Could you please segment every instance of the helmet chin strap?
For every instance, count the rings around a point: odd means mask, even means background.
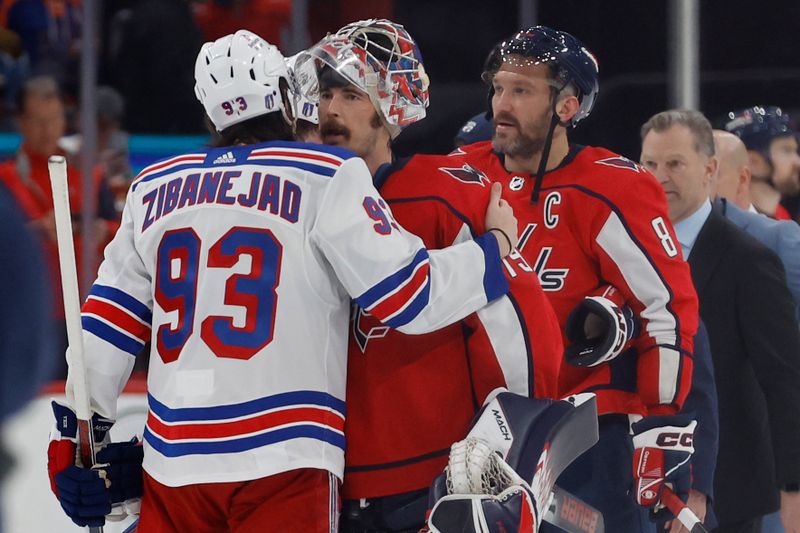
[[[540,192],[544,175],[547,169],[547,164],[552,144],[552,141],[555,129],[559,124],[566,125],[561,123],[557,111],[558,94],[566,87],[567,83],[565,83],[560,88],[556,88],[553,97],[553,102],[551,112],[551,120],[545,140],[531,196],[531,204],[537,204],[539,200]]]

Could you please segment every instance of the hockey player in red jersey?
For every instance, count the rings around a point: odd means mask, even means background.
[[[424,524],[428,487],[447,463],[450,444],[465,437],[471,420],[492,390],[502,387],[523,395],[552,398],[556,395],[556,377],[563,348],[557,320],[531,268],[518,260],[505,263],[511,293],[457,324],[423,336],[408,336],[389,330],[363,309],[357,307],[352,318],[348,365],[348,418],[345,429],[347,441],[342,532],[417,531]],[[402,26],[383,20],[369,20],[348,25],[308,50],[307,58],[319,72],[320,130],[324,142],[352,149],[365,160],[374,174],[374,181],[400,223],[433,248],[441,248],[484,232],[483,216],[491,185],[484,174],[454,165],[447,156],[416,156],[407,161],[394,161],[389,143],[403,127],[424,118],[428,100],[428,83],[417,46]]]
[[[99,469],[76,465],[76,416],[69,406],[54,403],[55,423],[47,456],[52,487],[66,513],[79,525],[101,526],[113,505],[142,495],[140,532],[218,532],[293,531],[331,533],[337,529],[339,479],[343,478],[346,359],[351,298],[389,326],[410,333],[427,333],[466,317],[509,290],[501,259],[516,245],[516,219],[494,186],[485,223],[492,232],[444,250],[428,251],[420,239],[400,227],[374,186],[365,162],[346,149],[292,141],[293,119],[289,74],[278,50],[245,29],[202,46],[195,65],[196,94],[218,134],[214,147],[162,161],[144,169],[130,187],[120,230],[110,245],[82,313],[83,341],[96,442],[103,443],[117,412],[117,399],[132,370],[135,357],[149,341],[148,414],[143,446],[117,442],[98,453]]]
[[[515,207],[520,226],[519,255],[535,269],[564,329],[571,312],[600,287],[609,284],[617,288],[640,320],[641,331],[632,348],[612,360],[586,359],[561,363],[558,392],[562,395],[584,391],[596,392],[600,417],[600,442],[567,470],[558,483],[604,513],[608,531],[650,531],[652,526],[628,492],[633,488],[635,499],[644,505],[656,504],[664,476],[676,487],[685,485],[691,449],[681,450],[680,456],[669,456],[673,452],[643,453],[656,446],[648,439],[662,427],[680,426],[688,433],[693,422],[673,418],[688,393],[692,372],[692,340],[697,327],[698,306],[688,267],[682,258],[667,213],[666,198],[654,177],[635,163],[606,149],[569,144],[567,130],[590,113],[598,92],[597,61],[579,41],[567,33],[540,26],[521,31],[500,45],[490,59],[484,78],[490,85],[490,103],[494,129],[492,141],[461,147],[452,154],[452,167],[470,166],[507,187],[506,199]],[[636,485],[632,485],[632,444],[637,459],[665,456],[664,465],[634,463]],[[631,442],[628,415],[647,418],[633,426]],[[644,465],[657,473],[650,482],[640,474]],[[665,476],[666,463],[681,464]]]

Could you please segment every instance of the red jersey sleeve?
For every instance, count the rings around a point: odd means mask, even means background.
[[[626,176],[606,175],[603,179],[614,184],[604,190],[605,195],[599,203],[591,224],[591,244],[602,278],[620,290],[641,321],[642,332],[633,344],[638,353],[637,382],[641,399],[651,415],[675,413],[681,408],[691,386],[693,341],[698,321],[698,304],[688,265],[682,258],[674,231],[668,217],[664,193],[653,176],[640,168],[634,180]],[[634,171],[616,170],[608,174]]]

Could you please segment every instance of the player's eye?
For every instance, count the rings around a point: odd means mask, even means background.
[[[529,93],[529,91],[527,88],[519,87],[515,87],[513,91],[514,94],[519,95],[524,95]]]
[[[320,100],[330,100],[332,96],[330,91],[321,91],[319,95]]]

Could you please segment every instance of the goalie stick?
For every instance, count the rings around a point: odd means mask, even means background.
[[[69,349],[67,358],[69,378],[78,425],[78,447],[82,467],[91,467],[95,464],[94,451],[94,438],[91,425],[91,413],[83,351],[79,293],[73,239],[66,159],[62,156],[50,156],[48,166],[52,188],[56,233]],[[89,527],[90,533],[102,533],[103,527]]]
[[[567,533],[605,533],[603,514],[595,508],[556,485],[553,490],[549,506],[544,510],[543,520],[562,529]]]
[[[708,533],[702,522],[693,512],[669,487],[665,486],[662,492],[662,501],[664,504],[690,533]]]

